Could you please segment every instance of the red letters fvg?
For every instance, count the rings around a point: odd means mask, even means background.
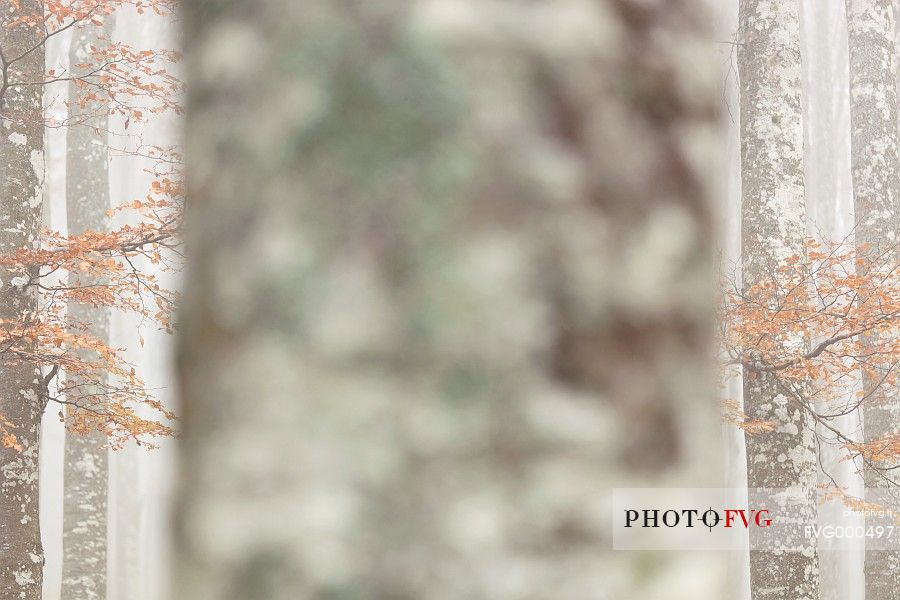
[[[760,510],[750,509],[749,511],[744,509],[725,509],[725,523],[724,527],[729,528],[733,527],[736,522],[735,520],[738,516],[741,521],[737,525],[742,525],[747,530],[752,522],[758,527],[769,527],[772,522],[770,518],[768,518],[769,510]],[[765,514],[766,518],[762,518]]]

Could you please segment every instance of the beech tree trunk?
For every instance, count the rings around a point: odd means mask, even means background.
[[[179,372],[183,419],[176,567],[178,598],[447,600],[565,598],[689,599],[722,597],[718,559],[688,553],[659,555],[648,572],[635,554],[611,552],[604,502],[612,488],[676,477],[677,485],[699,484],[717,470],[712,449],[719,437],[709,357],[713,315],[712,167],[717,76],[701,2],[649,3],[637,0],[559,3],[413,1],[186,0],[188,108],[187,143],[189,264],[179,332]]]
[[[43,553],[40,536],[38,505],[39,436],[41,416],[46,395],[38,365],[7,354],[0,356],[0,414],[11,423],[10,433],[15,435],[22,449],[0,447],[0,600],[41,600]],[[0,253],[9,254],[23,247],[37,247],[39,240],[44,170],[42,104],[42,88],[38,86],[18,86],[6,89],[0,98],[0,110],[3,120],[0,136],[0,191]],[[20,14],[42,10],[38,0],[24,0],[19,2],[0,2],[0,19],[6,35],[2,42],[2,50],[7,59],[20,56],[42,38],[43,31],[21,25],[12,26],[8,21]],[[21,322],[33,318],[37,306],[34,288],[26,287],[27,278],[19,277],[7,270],[0,269],[0,319]],[[44,75],[43,52],[33,52],[8,67],[9,81],[37,81]],[[13,10],[14,5],[19,5],[19,13]]]
[[[140,471],[142,467],[138,455],[143,449],[131,445],[110,455],[110,477],[111,489],[116,496],[110,496],[111,510],[108,514],[108,524],[116,533],[110,548],[108,594],[109,600],[145,600],[146,590],[142,557],[148,553],[147,544],[142,544],[141,531],[141,524],[144,517],[143,500],[143,491],[140,485]]]
[[[106,599],[108,460],[105,435],[99,430],[85,435],[66,433],[64,457],[63,552],[62,600]],[[69,100],[69,116],[71,123],[67,130],[66,180],[67,228],[70,235],[91,231],[104,231],[107,227],[107,211],[110,207],[108,170],[107,109],[105,102],[89,101],[82,106],[78,101],[79,88],[70,83]],[[92,324],[88,333],[109,344],[109,310],[70,301],[67,309],[69,316],[78,322]],[[89,45],[99,43],[94,27],[88,26],[73,33],[70,49],[70,64],[84,63],[89,55]],[[72,275],[71,285],[92,285],[98,282]],[[112,32],[112,16],[106,16],[105,31]]]
[[[770,278],[772,270],[782,264],[791,256],[803,254],[806,231],[806,212],[803,184],[803,149],[799,0],[741,0],[739,10],[740,41],[739,52],[742,183],[742,276],[745,289]],[[776,422],[777,430],[747,437],[748,488],[795,488],[808,491],[807,497],[797,499],[787,510],[802,524],[816,524],[816,506],[813,494],[816,484],[815,427],[790,393],[780,387],[775,376],[744,371],[744,410],[750,418]],[[751,531],[750,575],[753,598],[763,600],[816,600],[818,596],[818,564],[815,540],[805,540],[798,536],[769,551],[752,548],[755,532]]]
[[[895,28],[893,0],[846,0],[850,70],[852,168],[856,240],[861,256],[868,262],[860,264],[864,271],[872,260],[882,267],[894,268],[900,255],[896,247],[900,230],[900,161],[898,153]],[[879,385],[880,375],[864,377],[864,390],[868,399],[863,408],[865,440],[871,441],[900,433],[900,399],[895,385]],[[865,554],[866,600],[894,600],[900,598],[900,551],[869,550]],[[891,474],[867,468],[864,479],[867,488],[891,488]],[[875,341],[869,338],[862,340],[864,344]]]

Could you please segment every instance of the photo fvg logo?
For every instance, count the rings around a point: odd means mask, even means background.
[[[866,504],[848,503],[846,498],[817,488],[788,488],[618,488],[613,490],[613,504],[611,514],[614,550],[667,550],[676,551],[699,550],[770,550],[784,548],[826,548],[832,550],[858,551],[864,542],[865,552],[900,551],[900,535],[893,535],[895,522],[900,527],[900,513],[889,509],[897,500],[885,493],[891,490],[864,489],[859,496],[866,499]]]
[[[815,490],[793,489],[740,489],[620,488],[614,490],[613,531],[614,550],[740,550],[750,547],[754,548],[791,546],[801,543],[804,538],[804,527],[817,525],[814,499]],[[810,512],[805,507],[814,507]]]
[[[717,527],[731,528],[736,527],[742,527],[748,529],[752,527],[767,528],[774,524],[769,509],[739,509],[731,508],[718,510],[711,507],[703,511],[696,509],[667,510],[655,509],[625,509],[625,528],[639,527],[648,528],[654,528],[665,527],[669,528],[682,527],[692,528],[700,526],[707,528],[710,532]]]

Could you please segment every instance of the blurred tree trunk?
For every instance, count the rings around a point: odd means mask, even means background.
[[[653,556],[653,571],[642,570],[634,554],[611,552],[604,502],[612,487],[651,482],[689,486],[709,481],[719,435],[709,359],[714,292],[711,187],[717,76],[701,2],[484,2],[235,0],[227,3],[184,2],[187,31],[189,256],[179,349],[183,436],[176,558],[178,598],[450,600],[556,598],[696,599],[721,597],[718,559],[688,553]]]
[[[895,29],[893,0],[846,0],[848,29],[850,72],[852,162],[855,223],[855,237],[861,257],[893,270],[899,257],[896,237],[900,229],[900,162],[898,156]],[[864,377],[864,390],[868,399],[863,408],[865,440],[872,441],[900,433],[900,399],[895,385],[878,385],[884,374]],[[900,598],[900,552],[868,550],[865,557],[866,600],[892,600]],[[890,475],[867,467],[864,477],[866,488],[892,488]],[[860,263],[863,270],[869,267],[864,263]],[[864,339],[863,344],[874,340]]]
[[[63,555],[62,600],[106,599],[108,459],[105,434],[100,430],[83,435],[67,432],[65,440],[64,465]],[[66,141],[66,204],[68,234],[75,235],[90,231],[103,231],[107,229],[107,211],[110,207],[107,148],[108,121],[106,104],[98,101],[79,102],[79,87],[72,82],[69,87],[69,124]],[[72,301],[67,308],[68,314],[79,323],[91,323],[89,334],[109,344],[109,310]],[[96,29],[91,25],[74,31],[70,47],[70,64],[84,63],[89,58],[90,46],[98,43]],[[70,285],[94,285],[99,282],[71,275]],[[112,31],[112,16],[106,16],[104,26],[107,33]],[[71,407],[67,407],[68,418],[76,417]]]
[[[806,210],[803,185],[803,148],[799,0],[741,0],[739,10],[740,43],[739,54],[742,185],[742,275],[744,288],[767,280],[790,256],[803,254],[806,232]],[[746,437],[749,488],[797,488],[808,492],[789,509],[801,524],[816,524],[815,484],[816,480],[815,430],[812,422],[790,394],[781,389],[775,375],[744,371],[744,410],[750,418],[778,423],[775,431]],[[815,542],[796,536],[772,552],[751,550],[751,591],[754,599],[813,600],[818,598],[818,562]],[[755,535],[751,530],[751,546]]]
[[[41,416],[46,393],[38,364],[18,361],[7,353],[0,364],[0,414],[11,423],[10,432],[15,435],[21,449],[0,447],[0,600],[41,600],[43,553],[40,537],[38,505],[39,437]],[[0,164],[2,168],[0,212],[0,253],[8,254],[24,247],[37,247],[39,240],[44,170],[43,149],[42,87],[32,86],[7,88],[0,98],[0,111],[3,117],[3,131],[0,137]],[[38,0],[24,0],[18,3],[0,2],[0,17],[6,36],[1,43],[5,58],[18,57],[40,40],[43,32],[38,29],[9,23],[10,17],[41,11]],[[38,304],[34,288],[27,287],[8,270],[0,269],[0,319],[23,323],[33,317]],[[33,52],[8,67],[9,80],[36,81],[43,77],[44,61],[42,52]],[[11,4],[18,4],[20,13],[13,11]]]

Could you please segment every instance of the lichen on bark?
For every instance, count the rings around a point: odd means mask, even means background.
[[[742,189],[741,232],[742,239],[741,274],[744,289],[767,281],[792,257],[804,253],[806,234],[806,207],[803,184],[803,138],[801,93],[800,4],[797,0],[741,0],[739,7],[738,69],[740,80],[741,181]],[[815,524],[816,444],[814,424],[792,391],[786,388],[775,375],[745,370],[743,388],[744,411],[751,419],[776,423],[775,430],[758,435],[746,435],[748,487],[752,489],[796,488],[799,494],[785,509],[798,524]],[[793,536],[780,548],[750,550],[750,578],[753,597],[786,600],[817,600],[819,592],[818,561],[815,541]],[[809,341],[796,339],[800,346]],[[751,530],[751,547],[755,535]]]
[[[900,229],[900,157],[898,151],[895,26],[893,0],[846,0],[850,72],[851,165],[853,182],[855,240],[863,262],[859,263],[862,274],[871,269],[894,269],[900,256],[897,236]],[[887,373],[879,368],[874,376],[863,375],[864,392],[868,400],[863,407],[864,437],[866,441],[877,440],[900,433],[900,399],[896,386],[878,383]],[[894,600],[900,597],[900,552],[893,550],[868,550],[865,556],[865,591],[867,600]],[[864,469],[865,487],[871,489],[894,487],[891,473],[868,467]],[[862,339],[863,347],[871,347],[875,340],[868,336]]]
[[[40,537],[38,503],[39,433],[42,410],[45,397],[39,365],[8,355],[0,355],[0,414],[13,425],[12,432],[22,449],[0,447],[0,600],[40,600],[44,557]],[[39,242],[44,171],[43,149],[42,91],[40,86],[17,86],[7,88],[0,99],[0,198],[0,253],[8,254],[24,247],[34,248]],[[34,288],[14,284],[14,273],[0,268],[0,319],[22,322],[35,317],[37,302]],[[19,56],[38,42],[42,35],[41,29],[8,22],[17,15],[4,3],[0,19],[6,35],[2,42],[3,53],[9,57]],[[9,67],[8,73],[11,81],[37,81],[44,75],[43,52],[32,52]],[[40,11],[38,0],[24,0],[18,3],[21,11]]]

